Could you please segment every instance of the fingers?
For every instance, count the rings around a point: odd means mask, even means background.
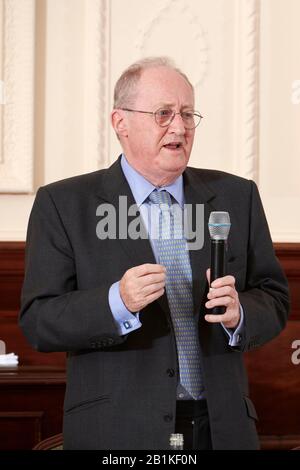
[[[136,266],[134,268],[130,268],[134,271],[135,271],[137,276],[142,276],[153,273],[161,273],[166,272],[166,268],[162,265],[158,264],[153,264],[147,263],[142,265]]]
[[[223,286],[225,287],[215,288],[211,288],[208,293],[207,296],[208,300],[212,302],[216,299],[222,297],[227,297],[234,298],[235,296],[235,292],[236,292],[234,288],[230,286]],[[206,306],[209,308],[215,305],[210,305],[212,306]]]
[[[237,292],[235,288],[235,278],[230,275],[218,279],[213,282],[211,287],[207,295],[208,300],[205,305],[209,309],[218,306],[224,306],[228,308],[235,308],[238,301],[238,296]]]
[[[161,296],[164,292],[166,273],[166,268],[161,265],[148,263],[138,266],[136,266],[126,271],[119,284],[120,294],[123,301],[127,309],[132,312],[136,312],[139,311],[152,302]]]
[[[165,282],[166,276],[166,274],[164,273],[161,273],[157,274],[145,274],[145,275],[138,278],[137,277],[137,282],[138,282],[141,288],[145,287],[149,285],[158,283],[163,282]]]
[[[227,275],[225,276],[217,279],[212,282],[211,287],[216,288],[222,287],[227,285],[230,286],[234,287],[235,285],[235,278],[231,275]]]
[[[165,281],[161,281],[163,282],[152,283],[146,286],[142,289],[143,293],[145,296],[149,296],[149,295],[158,291],[162,289],[164,289],[165,285]]]
[[[223,314],[218,315],[210,314],[205,315],[205,320],[210,323],[220,323],[227,328],[236,328],[238,325],[240,321],[240,312],[238,308],[235,312],[235,310],[228,310]]]
[[[228,317],[226,313],[222,314],[217,314],[219,315],[211,314],[206,314],[205,317],[204,317],[207,322],[212,323],[222,323],[227,320],[228,322]]]
[[[146,297],[146,305],[150,304],[151,303],[156,300],[164,294],[165,290],[164,288],[163,288]]]
[[[159,284],[157,283],[165,282],[166,274],[166,269],[163,265],[153,264],[145,264],[136,267],[132,269],[131,273],[135,278],[138,285],[140,289],[143,289],[154,284]],[[148,290],[146,289],[145,293],[148,294]]]
[[[205,305],[208,310],[218,306],[224,306],[226,309],[224,314],[215,315],[209,313],[205,315],[205,320],[211,323],[220,323],[229,328],[234,328],[238,325],[240,318],[240,307],[238,294],[235,288],[235,279],[232,275],[227,275],[212,282],[211,287],[207,295],[208,300]],[[207,269],[207,278],[209,282],[210,273]]]
[[[222,297],[216,297],[213,299],[206,302],[205,306],[209,309],[219,306],[231,307],[231,308],[235,307],[236,303],[236,299],[234,295],[234,297],[228,296],[224,296]]]

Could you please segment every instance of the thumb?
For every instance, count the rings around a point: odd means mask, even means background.
[[[209,267],[206,271],[206,276],[208,281],[209,287],[210,285],[210,277],[211,271]]]

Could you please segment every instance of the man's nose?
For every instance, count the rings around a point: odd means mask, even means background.
[[[177,134],[177,135],[181,135],[185,134],[186,131],[182,117],[180,113],[175,113],[175,115],[172,121],[169,126],[170,133],[171,132],[173,132]]]

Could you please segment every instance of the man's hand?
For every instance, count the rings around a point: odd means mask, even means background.
[[[140,265],[127,270],[120,281],[120,295],[127,309],[131,312],[138,312],[149,304],[163,295],[164,291],[166,275],[166,269],[163,265],[146,263],[148,264]]]
[[[212,323],[222,322],[226,328],[236,328],[240,320],[240,306],[238,294],[235,288],[235,277],[228,275],[221,278],[217,279],[212,283],[211,288],[207,296],[208,300],[205,305],[208,308],[212,308],[216,306],[225,306],[226,310],[224,314],[218,315],[209,314],[205,315],[205,320]],[[206,273],[209,285],[210,285],[210,269],[208,269]]]

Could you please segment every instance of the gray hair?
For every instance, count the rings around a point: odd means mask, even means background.
[[[125,106],[132,105],[136,96],[136,87],[143,71],[146,69],[160,67],[167,67],[181,75],[194,91],[193,87],[188,78],[175,64],[169,57],[147,57],[132,64],[124,71],[116,83],[114,91],[114,109]]]

